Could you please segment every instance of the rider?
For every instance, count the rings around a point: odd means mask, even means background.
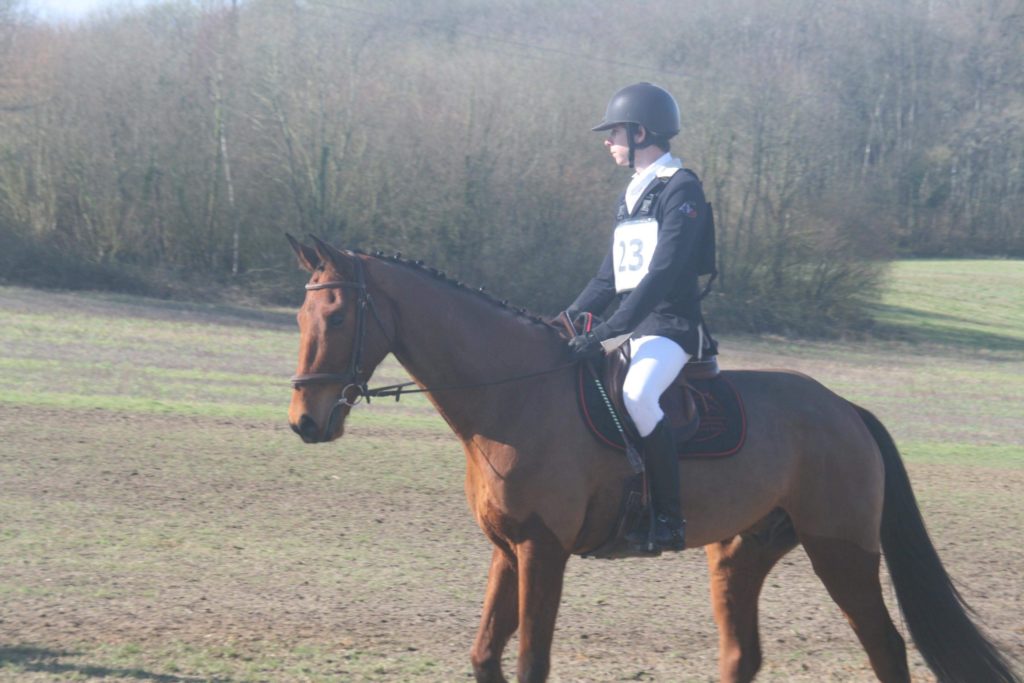
[[[607,131],[604,145],[618,165],[636,170],[620,200],[612,244],[597,273],[567,310],[571,318],[584,311],[601,312],[615,299],[619,305],[611,318],[569,341],[570,350],[579,358],[600,355],[602,341],[629,334],[631,362],[623,386],[624,404],[642,439],[656,515],[653,539],[663,550],[682,550],[685,545],[685,524],[680,507],[678,460],[672,433],[658,400],[690,358],[713,353],[713,343],[703,332],[698,284],[697,251],[709,209],[699,179],[670,154],[670,139],[680,131],[679,107],[671,94],[657,86],[643,81],[620,89],[609,101],[603,121],[592,130]],[[643,528],[627,537],[634,546],[646,546],[649,529]]]

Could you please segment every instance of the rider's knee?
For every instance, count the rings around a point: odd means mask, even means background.
[[[637,428],[641,436],[646,436],[652,432],[663,415],[657,397],[651,401],[650,397],[639,391],[629,391],[624,386],[623,395],[623,402],[627,412]]]

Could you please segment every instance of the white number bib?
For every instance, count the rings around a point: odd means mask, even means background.
[[[616,292],[620,293],[634,289],[648,272],[650,262],[657,244],[658,234],[658,223],[653,217],[621,222],[614,230],[613,243],[613,264]]]

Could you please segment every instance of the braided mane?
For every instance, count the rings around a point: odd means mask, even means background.
[[[484,286],[473,288],[459,280],[449,277],[447,273],[427,265],[421,260],[411,260],[403,258],[399,251],[389,255],[379,249],[369,253],[356,249],[349,249],[352,253],[371,257],[376,259],[410,268],[456,289],[475,296],[526,321],[541,325],[550,330],[557,330],[542,317],[524,308],[510,305],[507,299],[499,299],[488,292]]]

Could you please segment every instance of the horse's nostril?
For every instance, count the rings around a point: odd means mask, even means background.
[[[307,414],[303,414],[299,422],[297,432],[302,438],[308,442],[315,442],[317,439],[317,435],[318,429],[315,421]]]
[[[294,423],[290,423],[290,426],[293,431],[297,434],[301,435],[301,431],[299,427],[299,426]]]

